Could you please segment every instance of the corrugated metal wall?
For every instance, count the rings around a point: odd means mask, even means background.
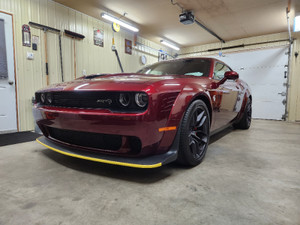
[[[16,68],[18,92],[19,123],[20,131],[31,130],[34,128],[34,123],[31,108],[31,99],[35,91],[46,86],[45,63],[44,32],[38,29],[31,28],[31,35],[35,35],[39,37],[38,51],[33,51],[31,48],[22,46],[22,36],[21,27],[30,21],[63,30],[65,29],[85,35],[85,39],[81,41],[75,41],[76,51],[76,72],[78,78],[85,69],[87,74],[98,73],[111,73],[120,72],[120,70],[115,54],[111,49],[113,31],[112,33],[111,24],[107,23],[81,13],[49,0],[0,0],[0,11],[4,11],[12,13],[14,17],[15,49],[16,57]],[[134,33],[121,29],[120,33],[115,33],[115,43],[119,53],[123,67],[125,72],[130,72],[137,71],[141,66],[139,57],[143,54],[147,55],[148,64],[157,62],[157,58],[146,49],[151,54],[145,54],[144,52],[133,50],[131,55],[125,54],[125,38],[134,42]],[[58,34],[47,32],[49,73],[50,84],[54,83],[61,82]],[[62,48],[64,77],[66,81],[74,79],[74,43],[72,39],[63,35],[62,38]],[[104,30],[104,47],[98,47],[93,44],[93,28],[98,28]],[[161,46],[142,38],[138,37],[138,42],[156,49],[165,49]],[[34,60],[26,60],[27,52],[34,52]]]

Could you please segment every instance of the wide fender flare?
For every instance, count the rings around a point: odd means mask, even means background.
[[[180,126],[180,123],[187,109],[192,102],[197,99],[203,99],[206,104],[211,114],[212,104],[212,100],[210,96],[208,91],[200,85],[186,85],[181,91],[177,97],[175,101],[169,116],[167,126]]]
[[[245,110],[246,105],[248,100],[250,97],[250,95],[252,99],[252,97],[251,93],[249,89],[247,89],[244,94],[243,99],[243,100],[240,112],[238,113],[237,118],[236,120],[239,121],[242,117]]]
[[[183,116],[189,106],[194,100],[199,99],[204,100],[208,107],[211,115],[212,101],[208,91],[200,85],[186,85],[181,91],[177,97],[174,103],[167,122],[166,127],[176,127],[176,130],[169,131],[165,132],[160,143],[160,145],[159,149],[163,152],[168,150],[169,146],[171,146],[175,139],[177,132],[180,132],[180,127]]]

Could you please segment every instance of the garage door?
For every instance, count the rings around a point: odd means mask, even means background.
[[[226,53],[225,57],[221,57],[221,60],[228,64],[234,70],[238,72],[241,78],[249,84],[252,91],[253,99],[253,118],[265,119],[282,120],[282,117],[285,113],[285,106],[282,102],[286,100],[286,86],[283,84],[287,82],[285,76],[285,72],[287,69],[286,65],[288,64],[288,46],[274,48],[235,53]]]

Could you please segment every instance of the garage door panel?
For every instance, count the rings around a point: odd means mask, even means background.
[[[286,54],[288,51],[288,46],[283,46],[285,47],[279,47],[268,49],[253,50],[249,51],[234,53],[226,53],[224,58],[223,56],[222,58],[224,62],[226,57],[226,62],[232,60],[234,60],[233,64],[228,64],[230,65],[232,69],[237,66],[242,66],[247,69],[252,68],[276,67],[280,65],[285,65],[288,61],[287,55]]]
[[[264,68],[248,69],[239,68],[233,69],[240,73],[240,78],[246,81],[250,84],[256,85],[263,84],[267,85],[270,84],[278,85],[283,86],[284,78],[284,74],[286,70],[284,65],[279,65],[281,66]]]
[[[288,82],[284,76],[288,62],[288,55],[286,54],[288,50],[288,46],[283,46],[269,49],[257,50],[235,53],[226,53],[225,57],[222,57],[221,60],[228,64],[234,70],[238,72],[241,78],[249,84],[252,91],[253,99],[253,118],[268,119],[281,120],[285,112],[285,106],[282,102],[287,98],[277,93],[281,93],[285,94],[286,90],[284,83]]]
[[[257,119],[265,118],[274,120],[278,120],[278,118],[281,118],[285,111],[283,108],[278,107],[273,103],[275,102],[266,101],[260,100],[262,101],[256,101],[253,107],[253,118],[259,118]],[[269,110],[260,110],[258,109],[263,109],[261,108],[266,108]],[[282,104],[281,102],[277,102],[277,104]]]

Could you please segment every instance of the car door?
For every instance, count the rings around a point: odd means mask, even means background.
[[[215,116],[215,122],[212,128],[214,130],[219,128],[227,124],[231,121],[236,117],[238,112],[237,105],[237,101],[239,97],[239,86],[237,82],[233,80],[226,80],[223,84],[218,83],[223,79],[226,71],[232,71],[228,66],[220,62],[216,61],[214,67],[213,76],[212,78],[216,88],[215,87],[214,92],[215,96],[212,97],[213,101]]]

